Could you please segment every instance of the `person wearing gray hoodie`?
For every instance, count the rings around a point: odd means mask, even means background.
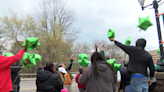
[[[86,92],[114,92],[115,88],[115,84],[117,80],[117,78],[113,68],[107,63],[101,54],[102,53],[96,52],[95,51],[92,55],[91,60],[91,66],[87,67],[83,72],[83,74],[81,74],[78,80],[79,84],[86,84]]]

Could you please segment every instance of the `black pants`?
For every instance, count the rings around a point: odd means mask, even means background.
[[[153,92],[155,87],[157,86],[157,83],[155,81],[154,84],[153,82],[151,86],[149,86],[149,92]]]

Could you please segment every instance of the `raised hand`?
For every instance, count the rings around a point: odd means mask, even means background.
[[[27,51],[28,43],[26,39],[26,44],[27,45],[23,46],[26,53]]]
[[[23,47],[27,48],[28,47],[28,43],[26,39],[26,45]]]
[[[110,41],[115,41],[115,39],[114,38],[110,38]]]
[[[103,43],[101,47],[104,47],[104,41]]]
[[[101,47],[101,51],[103,51],[104,43],[104,41]]]
[[[97,51],[98,45],[96,43],[95,45],[96,53]]]
[[[74,55],[72,55],[71,58],[72,60],[74,57]]]

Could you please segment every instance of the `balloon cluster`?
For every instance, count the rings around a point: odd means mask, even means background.
[[[118,70],[119,70],[122,65],[120,64],[115,63],[116,61],[116,59],[110,59],[106,61],[108,62],[107,63],[111,65],[114,69],[116,73]]]
[[[28,45],[27,49],[30,50],[31,50],[41,45],[40,44],[38,41],[40,39],[36,38],[26,38],[26,40],[22,45],[22,46],[26,46],[26,45],[28,42]],[[27,43],[26,42],[27,40]]]
[[[90,62],[86,59],[88,59],[88,55],[83,53],[81,54],[80,55],[79,53],[78,58],[82,59],[77,61],[79,62],[81,66],[88,67],[89,63]]]
[[[24,68],[25,67],[27,69],[29,69],[30,66],[36,65],[36,61],[41,61],[41,57],[42,58],[39,54],[32,53],[34,54],[30,54],[26,52],[25,51],[22,62]],[[38,41],[40,39],[36,38],[26,38],[26,40],[22,45],[22,46],[26,46],[27,43],[28,45],[27,49],[30,50],[31,50],[41,45],[40,44]],[[14,54],[9,52],[10,53],[5,53],[4,56],[9,56],[7,57],[14,56]]]
[[[24,56],[22,62],[23,63],[23,67],[26,67],[24,68],[29,69],[30,66],[32,66],[36,65],[36,61],[41,61],[41,57],[42,58],[39,54],[32,53],[34,54],[30,54],[26,52],[25,51]]]

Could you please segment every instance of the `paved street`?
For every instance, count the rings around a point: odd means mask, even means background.
[[[21,92],[36,92],[36,85],[35,80],[22,80],[20,84],[20,88],[21,86],[20,91]],[[77,85],[73,79],[72,90],[72,92],[79,92],[77,86]]]

